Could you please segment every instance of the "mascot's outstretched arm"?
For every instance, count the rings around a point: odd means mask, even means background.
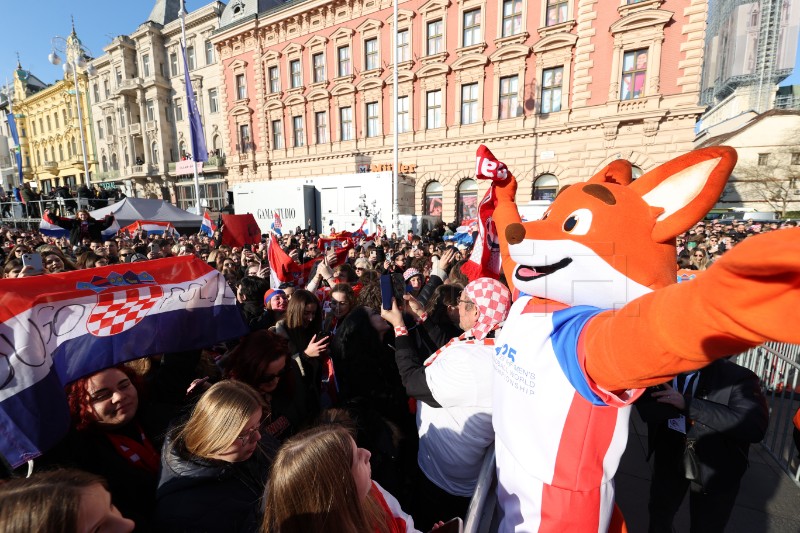
[[[586,359],[586,371],[597,384],[609,391],[643,387],[664,382],[679,373],[705,366],[715,359],[739,353],[769,340],[800,344],[800,243],[800,228],[786,229],[748,238],[728,252],[709,269],[690,282],[672,285],[638,298],[617,312],[607,311],[588,322],[580,340]]]

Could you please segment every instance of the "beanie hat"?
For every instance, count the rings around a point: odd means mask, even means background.
[[[507,317],[511,306],[511,294],[508,288],[499,281],[489,278],[478,278],[467,285],[463,292],[477,307],[479,314],[476,324],[467,333],[482,341],[495,328],[503,323]]]
[[[277,295],[284,295],[285,297],[285,293],[283,290],[279,289],[268,289],[265,294],[264,299],[264,306],[266,306],[271,299]]]

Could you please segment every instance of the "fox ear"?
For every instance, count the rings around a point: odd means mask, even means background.
[[[598,172],[587,181],[587,183],[601,184],[606,183],[612,183],[625,186],[629,185],[632,181],[632,168],[630,162],[620,159],[612,162]]]
[[[736,151],[732,148],[724,146],[716,146],[693,151],[672,160],[643,175],[631,184],[630,188],[641,196],[650,207],[664,209],[656,219],[652,237],[655,242],[666,242],[690,228],[708,212],[717,201],[737,161]]]

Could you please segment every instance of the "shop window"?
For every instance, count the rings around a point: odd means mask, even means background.
[[[438,181],[433,181],[428,183],[425,189],[424,198],[425,201],[424,210],[425,215],[437,217],[441,218],[443,210],[443,187]]]
[[[462,223],[478,218],[478,190],[477,181],[473,179],[468,179],[461,182],[458,189],[458,220]]]

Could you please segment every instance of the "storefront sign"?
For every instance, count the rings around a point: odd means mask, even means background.
[[[175,172],[176,175],[181,175],[194,174],[194,166],[195,162],[191,160],[184,160],[176,163]],[[197,170],[198,174],[203,172],[203,163],[198,161],[197,166]]]
[[[386,164],[358,165],[358,173],[375,172],[380,172],[393,171],[393,164],[390,163]],[[416,164],[399,164],[399,172],[405,174],[416,173]]]

